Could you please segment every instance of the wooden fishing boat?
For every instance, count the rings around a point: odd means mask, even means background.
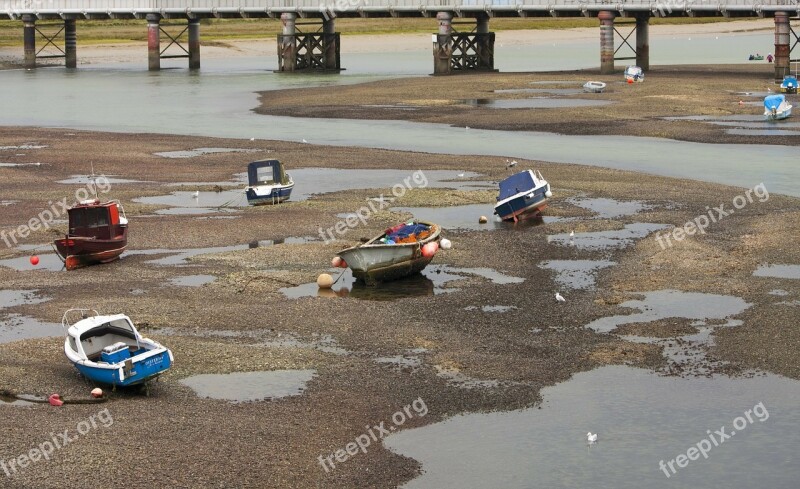
[[[348,265],[356,279],[371,285],[381,282],[385,282],[412,275],[421,271],[429,264],[438,248],[438,242],[441,232],[439,225],[421,221],[410,221],[396,226],[360,245],[343,250],[336,254]]]
[[[108,262],[118,259],[127,247],[128,222],[121,204],[117,201],[112,201],[101,203],[98,199],[82,201],[68,210],[69,228],[68,233],[65,237],[54,241],[55,251],[64,262],[67,270],[73,270],[84,266]]]
[[[522,217],[539,215],[544,208],[548,205],[548,201],[552,194],[549,183],[544,179],[538,170],[525,170],[509,177],[499,183],[499,193],[494,209],[494,214],[498,215],[503,221],[517,221]]]
[[[250,163],[248,166],[248,186],[245,190],[247,198],[249,204],[254,205],[277,204],[285,201],[289,199],[293,189],[294,183],[290,175],[286,173],[282,164],[277,160],[263,160]]]
[[[130,318],[123,314],[109,315],[99,315],[96,311],[87,309],[70,309],[63,314],[62,325],[66,332],[64,350],[68,359],[83,376],[95,382],[115,386],[129,386],[142,384],[157,377],[171,366],[174,361],[172,352],[160,344],[148,338],[143,338],[134,326]],[[70,318],[79,314],[81,319],[70,325]]]

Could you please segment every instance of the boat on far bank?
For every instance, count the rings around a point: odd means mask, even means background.
[[[642,68],[638,66],[628,66],[625,70],[624,75],[626,82],[632,83],[633,82],[644,82],[644,73]]]
[[[765,110],[764,115],[766,120],[780,120],[785,119],[791,116],[792,109],[792,105],[786,100],[784,95],[780,94],[765,96],[764,103]]]
[[[796,77],[792,75],[788,75],[784,77],[784,78],[780,86],[781,92],[788,93],[792,94],[797,93],[798,85],[798,81]]]
[[[750,54],[748,58],[749,61],[757,61],[764,60],[764,56],[759,54],[754,54],[756,55]]]
[[[606,87],[606,83],[599,81],[587,81],[583,86],[583,91],[591,93],[600,93],[604,91]]]
[[[54,245],[57,255],[63,260],[67,271],[90,265],[110,262],[116,260],[125,251],[127,244],[128,221],[125,215],[122,205],[116,200],[103,203],[98,199],[80,201],[77,205],[68,209],[68,233],[65,237],[54,241]]]
[[[540,172],[528,169],[510,176],[499,183],[499,193],[494,209],[494,214],[498,215],[502,220],[517,222],[521,217],[530,215],[534,216],[539,214],[548,204],[548,200],[552,195],[549,184],[542,176]]]
[[[438,249],[438,242],[440,235],[440,226],[433,223],[413,220],[406,223],[401,223],[360,245],[340,251],[336,255],[342,259],[351,270],[356,279],[370,285],[394,280],[421,272],[430,262]]]
[[[290,198],[294,183],[290,175],[286,173],[283,164],[276,160],[263,160],[252,162],[248,166],[248,187],[244,188],[249,205],[261,205],[282,203]]]

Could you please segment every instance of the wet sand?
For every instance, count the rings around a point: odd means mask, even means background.
[[[352,296],[287,299],[278,289],[311,282],[328,268],[334,252],[409,216],[385,210],[330,245],[319,240],[319,228],[335,225],[339,213],[353,212],[386,189],[344,190],[274,207],[242,208],[221,215],[155,215],[162,206],[134,203],[131,199],[182,190],[213,189],[211,182],[229,181],[255,157],[276,157],[292,169],[313,167],[351,169],[450,170],[457,182],[462,171],[475,171],[491,182],[507,176],[504,160],[288,143],[140,134],[131,135],[35,128],[1,128],[0,147],[38,142],[47,148],[3,151],[1,160],[43,164],[1,168],[3,199],[17,202],[0,208],[0,230],[16,227],[81,186],[52,183],[87,171],[91,160],[97,172],[143,182],[113,185],[109,196],[122,200],[130,221],[130,250],[175,249],[238,245],[294,237],[317,238],[307,244],[284,244],[196,256],[185,266],[161,266],[147,262],[164,255],[130,255],[117,262],[70,272],[16,271],[0,266],[3,290],[35,290],[49,301],[0,310],[56,323],[68,307],[92,307],[104,313],[126,312],[146,335],[172,348],[177,363],[152,387],[149,398],[136,392],[116,391],[104,405],[4,407],[0,457],[9,460],[107,407],[114,420],[113,427],[94,429],[52,456],[1,480],[6,488],[75,487],[94,477],[131,484],[164,483],[186,487],[393,487],[414,477],[420,465],[374,444],[327,474],[316,457],[327,456],[416,399],[423,398],[429,413],[406,422],[405,429],[466,412],[516,409],[537,404],[541,387],[567,380],[574,373],[609,364],[639,365],[679,376],[683,372],[663,359],[659,346],[627,342],[612,334],[599,334],[583,327],[597,318],[631,312],[618,306],[641,292],[665,289],[735,295],[753,305],[737,317],[742,326],[718,329],[708,355],[718,371],[742,376],[757,368],[798,379],[798,280],[752,277],[761,263],[800,263],[800,200],[772,194],[764,203],[756,200],[698,234],[662,249],[651,234],[622,249],[589,250],[553,242],[548,236],[620,229],[634,223],[659,223],[678,226],[743,193],[743,189],[592,167],[519,160],[519,168],[538,167],[553,185],[555,196],[545,215],[575,220],[505,227],[492,231],[445,231],[454,249],[439,252],[433,262],[459,268],[487,267],[526,281],[501,285],[473,274],[447,285],[458,291],[387,301],[366,301]],[[58,392],[67,398],[86,398],[91,388],[65,359],[60,337],[0,343],[0,390],[42,395]],[[235,404],[198,397],[180,381],[193,374],[312,368],[317,372],[302,395],[267,401]],[[619,264],[598,272],[596,288],[568,291],[555,283],[553,271],[536,266],[545,260],[608,259]],[[429,189],[408,191],[396,206],[491,203],[491,193]],[[567,200],[580,196],[643,201],[651,207],[636,214],[603,219]],[[152,153],[203,147],[259,149],[263,154],[219,153],[184,159],[166,159]],[[690,330],[686,319],[672,318],[649,325],[648,334],[670,338]],[[170,286],[170,279],[197,274],[213,275],[217,280],[199,287]],[[379,363],[379,358],[407,355],[412,351],[423,360],[417,367]],[[491,386],[468,388],[439,372],[456,373]],[[39,230],[23,242],[44,245],[60,233]],[[517,307],[503,313],[479,311],[485,304]],[[9,250],[3,245],[0,258],[30,255],[29,251]],[[564,304],[553,299],[557,290],[568,298]],[[209,182],[174,187],[173,182]]]

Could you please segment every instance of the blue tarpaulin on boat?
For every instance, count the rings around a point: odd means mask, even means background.
[[[388,239],[389,238],[396,242],[400,240],[419,233],[430,230],[429,226],[422,224],[414,224],[407,224],[388,235]]]
[[[500,191],[497,199],[498,201],[512,196],[520,192],[533,190],[537,186],[528,170],[512,175],[499,183]]]
[[[775,95],[771,95],[767,96],[764,100],[764,104],[765,108],[772,110],[773,109],[777,109],[785,100],[784,95],[777,94]]]

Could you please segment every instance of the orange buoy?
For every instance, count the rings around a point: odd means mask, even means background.
[[[423,246],[421,252],[424,257],[428,258],[433,257],[438,250],[438,242],[433,241],[428,243]]]
[[[629,78],[627,80],[628,85],[629,84],[633,84],[633,80]]]
[[[331,266],[337,268],[341,267],[341,264],[342,260],[340,257],[336,256],[331,261]]]
[[[64,401],[60,399],[60,395],[56,393],[53,394],[48,397],[48,401],[50,405],[58,407],[63,405]]]

